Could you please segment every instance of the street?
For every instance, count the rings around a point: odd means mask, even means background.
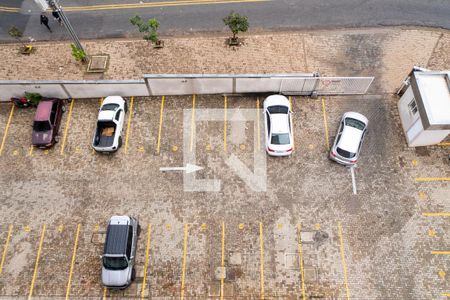
[[[136,15],[146,18],[156,17],[159,21],[161,33],[175,35],[200,32],[226,31],[221,19],[231,11],[249,16],[250,31],[273,30],[309,29],[344,27],[357,27],[401,25],[440,27],[450,29],[450,5],[449,1],[391,0],[368,1],[362,0],[343,0],[339,1],[321,0],[308,0],[304,1],[294,0],[220,0],[164,1],[151,0],[144,2],[130,1],[86,1],[68,0],[60,2],[73,26],[80,37],[85,39],[140,36],[137,30],[130,24],[129,19]],[[2,29],[0,36],[0,41],[11,40],[6,30],[13,25],[24,31],[24,36],[40,40],[54,40],[67,39],[66,31],[51,19],[50,26],[54,28],[54,33],[49,33],[45,27],[39,25],[39,9],[33,1],[0,0],[0,25]]]

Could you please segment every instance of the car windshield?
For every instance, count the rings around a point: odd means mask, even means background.
[[[345,120],[345,124],[348,126],[353,127],[360,130],[364,130],[365,124],[362,122],[358,120],[351,118],[346,118]]]
[[[291,143],[290,142],[289,134],[287,133],[283,133],[285,134],[273,134],[271,138],[271,144],[279,145],[283,145]]]
[[[279,113],[286,114],[288,113],[288,107],[280,105],[277,105],[273,106],[269,106],[267,109],[271,114],[275,114]]]
[[[111,104],[107,104],[103,105],[101,110],[103,111],[112,110],[112,111],[116,110],[119,106],[118,104],[110,103]]]
[[[51,130],[51,127],[49,121],[35,121],[33,125],[33,130],[39,132],[47,131]]]
[[[112,257],[104,256],[103,259],[103,265],[106,269],[113,270],[122,270],[128,267],[128,263],[125,257]]]
[[[338,147],[336,148],[338,149],[336,149],[339,155],[340,155],[345,158],[351,158],[355,157],[356,153],[353,153],[342,149]]]

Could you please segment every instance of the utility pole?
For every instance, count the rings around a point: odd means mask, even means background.
[[[49,7],[54,11],[58,13],[70,36],[72,40],[76,47],[86,53],[78,37],[73,28],[62,9],[57,0],[46,0],[48,4]]]

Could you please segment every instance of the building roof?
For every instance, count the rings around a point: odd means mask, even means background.
[[[415,71],[412,76],[411,85],[413,89],[420,116],[425,129],[440,130],[445,130],[450,129],[450,72],[427,72]]]
[[[125,254],[126,252],[127,241],[129,232],[129,225],[118,225],[110,224],[107,229],[106,238],[104,248],[104,254]]]

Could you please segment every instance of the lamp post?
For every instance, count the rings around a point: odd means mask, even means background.
[[[83,46],[82,46],[80,41],[72,26],[66,16],[62,8],[57,1],[58,0],[46,0],[48,4],[49,7],[54,11],[58,13],[71,38],[74,44],[78,49],[83,51],[85,53]]]

